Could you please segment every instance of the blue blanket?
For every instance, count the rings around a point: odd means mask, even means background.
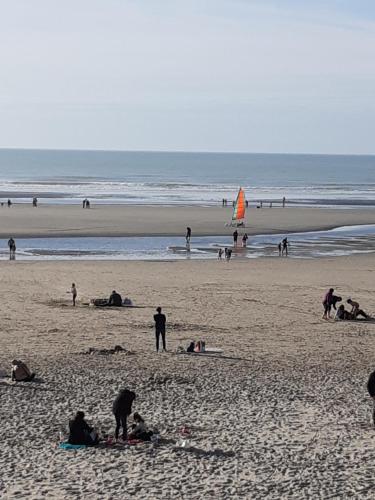
[[[71,444],[67,442],[61,442],[58,447],[61,449],[69,450],[70,449],[83,449],[88,447],[85,445],[79,445]]]

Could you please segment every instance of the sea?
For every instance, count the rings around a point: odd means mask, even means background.
[[[280,202],[284,196],[289,206],[352,207],[375,206],[375,156],[351,156],[329,155],[208,153],[85,151],[32,150],[0,149],[0,200],[5,201],[9,198],[16,203],[29,203],[31,198],[35,196],[44,203],[81,203],[83,198],[88,198],[91,202],[101,204],[194,205],[209,206],[221,204],[223,198],[233,201],[240,186],[244,188],[249,205],[265,202]]]

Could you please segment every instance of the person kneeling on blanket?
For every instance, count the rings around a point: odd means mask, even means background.
[[[94,428],[88,425],[84,418],[85,416],[84,412],[78,411],[74,419],[70,420],[69,425],[69,436],[68,443],[74,445],[80,445],[93,446],[97,444],[99,440],[98,435]]]
[[[129,435],[129,440],[137,439],[139,440],[146,441],[150,441],[153,434],[153,432],[147,430],[147,427],[144,420],[138,413],[134,413],[133,417],[134,421],[134,423],[132,426],[132,430],[130,434]]]

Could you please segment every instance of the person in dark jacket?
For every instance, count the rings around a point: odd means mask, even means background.
[[[122,426],[122,438],[125,442],[127,438],[127,417],[131,414],[132,408],[132,404],[136,397],[135,393],[126,389],[122,389],[119,393],[115,400],[114,400],[112,409],[116,420],[115,438],[118,439],[120,429]]]
[[[161,312],[163,308],[159,307],[155,310],[157,310],[157,314],[154,315],[155,326],[156,346],[156,350],[158,353],[159,349],[159,341],[160,335],[162,336],[163,350],[166,351],[166,316]]]
[[[367,387],[369,394],[373,400],[374,401],[373,416],[373,423],[375,427],[375,371],[373,371],[370,375],[369,379],[368,380]]]
[[[108,305],[111,306],[121,307],[122,305],[122,298],[120,294],[118,294],[114,289],[109,299]]]
[[[98,436],[93,427],[90,427],[84,419],[85,415],[83,411],[78,411],[74,419],[70,420],[69,425],[69,432],[70,430],[68,441],[70,444],[79,445],[95,446],[98,442]]]
[[[324,308],[324,313],[322,318],[324,319],[328,319],[332,316],[330,316],[332,304],[332,300],[334,289],[332,288],[330,288],[328,292],[325,295],[322,303]]]

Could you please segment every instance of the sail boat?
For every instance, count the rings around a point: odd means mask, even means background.
[[[234,227],[244,226],[244,222],[246,205],[245,194],[244,189],[240,188],[234,205],[231,223],[230,222],[230,226],[236,226]]]

